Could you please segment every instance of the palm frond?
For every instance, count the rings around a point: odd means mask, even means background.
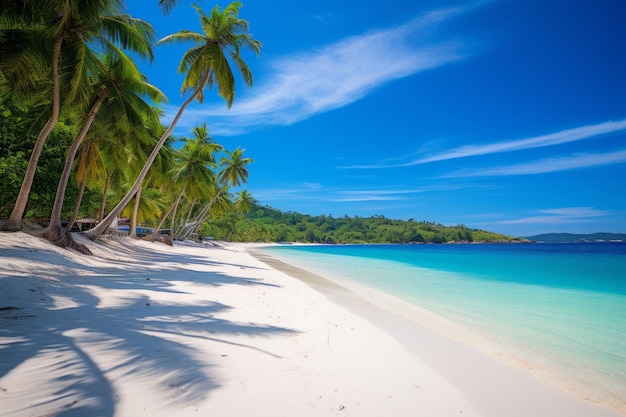
[[[164,14],[169,14],[173,8],[177,6],[180,2],[180,0],[158,0],[158,4],[161,9],[163,10]]]
[[[161,39],[158,44],[163,43],[186,41],[193,41],[200,44],[195,46],[184,54],[179,64],[178,71],[186,73],[181,89],[182,95],[191,89],[194,93],[194,98],[202,103],[204,99],[203,89],[208,86],[210,90],[216,82],[218,90],[218,95],[224,99],[228,107],[232,107],[235,97],[235,78],[229,60],[233,61],[236,67],[240,72],[246,85],[252,85],[252,73],[239,54],[242,48],[250,49],[258,54],[262,46],[260,42],[252,38],[250,34],[246,33],[249,28],[249,22],[238,17],[239,10],[242,6],[241,2],[235,1],[222,10],[217,4],[208,15],[196,4],[192,4],[199,16],[203,34],[187,31],[181,31]]]
[[[235,63],[239,70],[241,74],[242,78],[247,86],[253,86],[253,76],[248,66],[238,54],[231,52],[230,56]]]
[[[157,45],[169,43],[182,42],[192,42],[203,43],[205,39],[203,35],[196,32],[191,31],[187,30],[182,30],[178,32],[164,37],[160,39],[157,43]]]
[[[154,43],[156,33],[153,27],[148,23],[142,20],[126,15],[110,15],[102,17],[101,24],[105,37],[118,44],[123,48],[130,50],[143,57],[147,57],[153,62],[154,56],[152,46]]]

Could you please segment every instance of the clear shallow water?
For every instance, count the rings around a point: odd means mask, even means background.
[[[379,245],[283,246],[266,248],[267,252],[286,261],[332,278],[350,280],[397,296],[442,316],[488,339],[501,348],[503,355],[522,363],[542,377],[550,379],[583,396],[607,399],[619,408],[626,402],[626,243],[587,243],[582,244],[478,245]]]

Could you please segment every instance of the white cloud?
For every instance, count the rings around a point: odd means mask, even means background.
[[[335,197],[331,197],[332,201],[339,202],[354,202],[377,201],[393,201],[404,200],[407,194],[414,194],[424,192],[420,189],[399,189],[397,190],[360,190],[340,191]]]
[[[569,207],[565,208],[544,210],[539,210],[538,212],[544,215],[540,215],[509,220],[505,220],[493,222],[493,224],[505,224],[512,225],[519,224],[523,225],[532,224],[569,224],[585,222],[593,222],[598,217],[606,216],[611,214],[611,212],[604,210],[598,210],[591,207]]]
[[[452,149],[446,152],[436,154],[419,158],[409,162],[402,163],[361,165],[350,166],[344,168],[374,169],[379,168],[405,167],[453,159],[507,152],[550,146],[588,139],[602,135],[614,133],[626,130],[626,120],[621,120],[617,121],[609,121],[597,124],[578,127],[543,135],[514,140],[478,145],[468,145]]]
[[[454,184],[432,185],[421,187],[416,187],[404,188],[399,186],[395,189],[392,185],[387,189],[342,189],[338,187],[329,188],[317,183],[303,183],[299,185],[283,188],[264,189],[254,190],[255,198],[267,201],[295,201],[336,202],[340,203],[378,201],[398,201],[409,200],[415,194],[434,192],[447,192],[467,188],[474,188],[478,186],[466,183],[462,184]]]
[[[463,45],[456,42],[435,42],[419,34],[465,11],[460,7],[433,11],[398,27],[370,32],[362,35],[350,37],[316,50],[296,54],[279,59],[272,64],[272,78],[260,80],[256,83],[251,98],[238,101],[228,110],[224,105],[198,108],[191,107],[187,109],[179,127],[190,127],[210,119],[213,134],[227,135],[241,133],[255,126],[268,125],[289,125],[321,113],[342,107],[361,99],[375,89],[389,82],[450,63],[464,58]],[[166,115],[173,118],[173,111],[166,108]]]
[[[626,150],[621,150],[609,153],[583,154],[577,154],[569,156],[550,158],[514,165],[481,169],[469,170],[459,170],[447,175],[442,176],[442,178],[474,177],[487,176],[499,176],[539,174],[569,170],[614,164],[626,162]]]
[[[255,191],[255,196],[262,196],[264,200],[292,200],[297,199],[301,201],[306,200],[336,202],[380,201],[390,201],[403,199],[400,195],[420,192],[420,190],[398,190],[394,191],[386,190],[341,190],[336,188],[330,189],[318,184],[303,183],[299,186],[286,188],[277,188]]]

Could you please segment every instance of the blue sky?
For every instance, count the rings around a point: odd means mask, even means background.
[[[174,134],[188,137],[192,128],[205,122],[214,139],[229,149],[246,148],[246,155],[254,159],[247,188],[259,202],[286,211],[342,217],[381,215],[390,218],[425,220],[451,225],[460,224],[518,236],[549,232],[626,232],[626,24],[626,1],[615,0],[386,1],[361,0],[288,2],[280,0],[245,0],[239,16],[250,21],[250,32],[263,43],[262,55],[243,54],[255,77],[252,89],[238,83],[237,96],[231,109],[213,92],[206,92],[205,104],[189,107]],[[180,94],[182,76],[175,71],[183,52],[192,45],[165,45],[157,47],[154,64],[141,63],[141,70],[170,98],[164,110],[170,118],[184,99]],[[165,17],[153,1],[127,0],[128,12],[153,24],[159,38],[182,29],[199,30],[198,16],[187,0]],[[205,0],[196,2],[207,12],[217,3]]]

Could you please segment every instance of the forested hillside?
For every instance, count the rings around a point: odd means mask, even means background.
[[[606,233],[578,234],[564,233],[550,233],[527,237],[532,241],[548,243],[572,243],[582,241],[596,242],[597,241],[626,241],[626,234]]]
[[[247,214],[231,213],[213,217],[199,230],[202,234],[219,240],[261,242],[298,242],[321,243],[429,243],[462,242],[483,242],[520,241],[511,237],[480,230],[470,229],[462,225],[450,227],[426,221],[416,221],[411,219],[407,221],[390,219],[380,215],[369,217],[334,217],[330,215],[313,216],[292,212],[285,212],[269,207],[256,204]]]

